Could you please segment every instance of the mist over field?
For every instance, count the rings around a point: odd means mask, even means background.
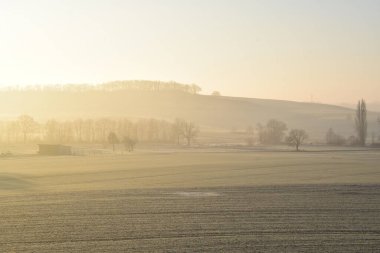
[[[12,108],[1,119],[0,194],[1,226],[5,231],[0,238],[0,248],[4,251],[29,252],[142,252],[172,251],[243,252],[313,251],[320,252],[370,252],[379,250],[380,203],[378,131],[377,113],[367,112],[365,101],[359,101],[357,110],[331,105],[223,96],[219,94],[201,95],[199,86],[171,82],[121,81],[92,86],[86,85],[38,86],[0,91],[0,105],[5,108]]]
[[[172,82],[148,81],[118,81],[97,85],[83,85],[33,86],[22,88],[8,88],[0,91],[0,107],[9,108],[1,117],[8,120],[16,120],[21,114],[27,114],[42,122],[52,119],[68,120],[110,118],[110,119],[127,118],[132,120],[143,119],[154,119],[172,121],[178,118],[192,121],[204,128],[204,132],[244,132],[250,126],[254,127],[258,124],[264,124],[269,120],[274,119],[286,122],[289,128],[302,128],[309,132],[311,141],[323,142],[328,129],[333,128],[346,137],[355,135],[354,122],[355,109],[332,105],[307,102],[298,102],[279,100],[197,94],[202,90],[200,86],[183,84]],[[379,134],[378,118],[380,114],[369,109],[368,116],[368,133]]]
[[[0,252],[324,252],[380,252],[380,49],[380,2],[376,0],[340,0],[318,1],[294,0],[154,0],[33,0],[0,0]]]

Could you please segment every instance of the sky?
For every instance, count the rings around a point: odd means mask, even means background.
[[[35,84],[79,83],[99,83],[115,80],[132,80],[136,79],[172,81],[197,84],[203,88],[203,93],[208,94],[215,90],[221,91],[222,95],[330,103],[353,103],[361,98],[374,102],[380,101],[380,1],[374,0],[154,0],[0,0],[0,86]]]

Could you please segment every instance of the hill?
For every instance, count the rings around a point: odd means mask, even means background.
[[[170,120],[177,118],[182,118],[194,121],[205,129],[211,131],[223,131],[235,129],[243,130],[249,125],[255,125],[259,123],[264,123],[269,119],[273,118],[281,120],[287,123],[289,128],[304,128],[314,137],[322,137],[328,128],[332,128],[346,136],[354,134],[353,122],[354,110],[343,107],[331,105],[250,98],[246,98],[219,96],[200,95],[176,89],[147,89],[115,88],[111,89],[85,88],[76,90],[70,89],[38,89],[6,90],[0,91],[0,116],[2,120],[14,118],[21,114],[28,114],[39,120],[45,120],[49,118],[64,119],[100,117],[156,118]],[[377,114],[369,112],[369,133],[375,131]]]

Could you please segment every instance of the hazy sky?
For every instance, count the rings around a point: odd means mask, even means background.
[[[52,0],[0,0],[0,85],[47,83],[93,83],[123,79],[174,80],[179,82],[200,84],[206,94],[216,89],[227,95],[309,101],[312,96],[315,101],[331,103],[353,102],[362,97],[370,101],[380,101],[380,0],[374,0],[256,0]]]

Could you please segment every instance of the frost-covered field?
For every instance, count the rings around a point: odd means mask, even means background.
[[[151,252],[261,252],[376,252],[380,250],[380,152],[355,152],[295,153],[291,152],[233,153],[226,152],[182,153],[154,153],[123,155],[109,155],[88,157],[17,157],[0,160],[0,252]]]

